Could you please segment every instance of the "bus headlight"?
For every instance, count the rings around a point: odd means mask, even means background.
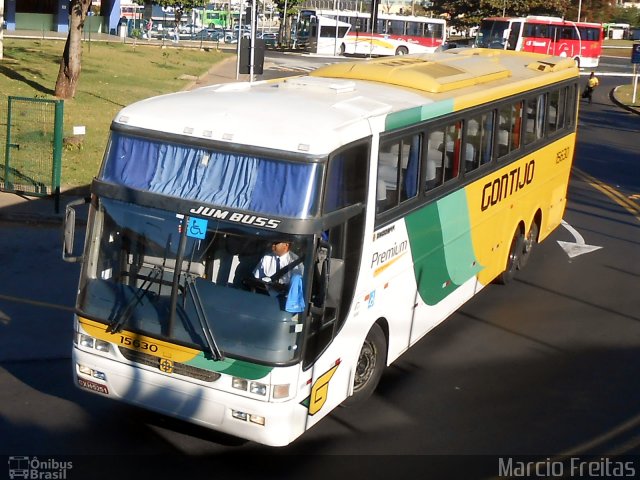
[[[108,342],[96,339],[95,342],[95,349],[102,352],[109,353],[110,351],[110,345]]]
[[[76,343],[83,347],[97,350],[104,353],[110,353],[111,349],[110,343],[102,340],[95,339],[88,335],[81,333],[77,333],[77,341]]]
[[[246,391],[248,382],[244,379],[236,377],[232,377],[232,387],[238,389]]]
[[[85,334],[79,333],[78,336],[78,341],[79,345],[84,347],[93,349],[94,347],[95,342],[94,338],[90,336]]]
[[[250,392],[257,395],[265,396],[267,392],[267,386],[264,384],[256,382],[251,382],[250,385]]]

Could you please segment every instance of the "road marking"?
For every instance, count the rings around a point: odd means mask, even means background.
[[[631,195],[629,198],[614,188],[600,181],[586,173],[575,167],[572,168],[577,177],[586,182],[625,209],[640,222],[640,205],[633,201],[638,195]]]
[[[575,242],[572,242],[556,241],[570,258],[573,258],[580,255],[598,250],[604,247],[599,246],[587,245],[581,234],[564,220],[562,220],[560,224],[569,231],[575,239]]]
[[[41,307],[54,309],[72,312],[75,312],[75,308],[63,305],[55,304],[47,302],[38,301],[24,298],[0,294],[0,300],[4,300],[12,302],[27,304],[36,306]]]

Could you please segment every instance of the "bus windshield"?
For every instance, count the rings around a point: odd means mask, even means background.
[[[505,32],[509,31],[510,21],[486,20],[482,20],[476,39],[476,47],[483,48],[503,49],[506,39]]]
[[[305,273],[313,271],[305,264],[311,257],[312,237],[271,232],[210,218],[187,217],[176,213],[101,197],[94,219],[91,223],[93,241],[87,252],[88,260],[81,279],[78,306],[78,314],[108,324],[108,330],[115,334],[123,329],[201,350],[218,360],[227,355],[267,364],[281,364],[296,360],[301,340],[303,298],[291,298],[290,289],[301,296],[306,284]],[[271,252],[274,244],[283,242],[289,245],[289,264],[270,277],[258,268],[263,257]],[[294,299],[298,307],[290,308]]]

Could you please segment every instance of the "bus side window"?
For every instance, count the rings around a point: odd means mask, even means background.
[[[369,150],[366,144],[362,143],[348,148],[330,157],[325,189],[323,212],[328,213],[354,204],[366,202],[367,179]]]
[[[381,142],[378,160],[377,193],[377,212],[381,213],[416,195],[418,188],[421,145],[421,134],[413,134],[405,137],[388,142]]]
[[[565,126],[565,113],[566,95],[565,88],[561,88],[558,93],[558,105],[557,118],[556,129],[559,130],[563,129]]]
[[[524,143],[529,144],[535,140],[542,138],[544,122],[544,117],[545,95],[541,94],[535,97],[527,99],[525,105],[526,111],[525,134]]]
[[[512,105],[512,139],[510,151],[516,150],[520,147],[521,143],[522,120],[523,102],[519,101]]]
[[[480,157],[480,153],[482,134],[482,115],[474,116],[466,122],[466,128],[464,154],[465,158],[464,167],[466,173],[473,171],[479,166],[478,161]]]
[[[575,121],[576,105],[577,97],[576,84],[566,87],[567,94],[566,109],[566,125],[568,129],[573,126]]]
[[[377,213],[381,213],[393,207],[397,202],[397,194],[398,170],[400,147],[400,142],[397,140],[391,143],[385,143],[381,142],[378,157],[377,189],[376,198],[376,209]]]
[[[559,108],[559,90],[553,90],[549,95],[549,99],[547,119],[547,134],[553,134],[557,129],[557,123]]]
[[[481,130],[480,135],[480,151],[479,155],[480,165],[488,164],[492,159],[495,118],[495,112],[493,109],[492,111],[482,114]]]
[[[443,170],[445,149],[443,144],[444,140],[444,129],[440,128],[430,132],[428,137],[426,157],[426,190],[428,191],[442,184],[443,180]]]
[[[510,106],[504,106],[499,109],[499,122],[497,136],[497,148],[498,146],[497,155],[499,159],[509,153],[511,141],[510,139],[511,135],[511,110]]]
[[[444,182],[448,181],[457,177],[459,172],[461,152],[462,126],[462,121],[458,121],[448,126],[445,135],[445,148],[446,152],[445,161],[445,169]]]

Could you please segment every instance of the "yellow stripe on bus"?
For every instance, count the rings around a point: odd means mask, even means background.
[[[107,332],[108,325],[90,320],[79,316],[78,320],[81,326],[86,333],[95,338],[105,341],[139,352],[148,354],[162,358],[170,359],[176,362],[184,363],[192,359],[200,353],[198,350],[170,343],[143,335],[134,333],[125,330],[115,333]]]

